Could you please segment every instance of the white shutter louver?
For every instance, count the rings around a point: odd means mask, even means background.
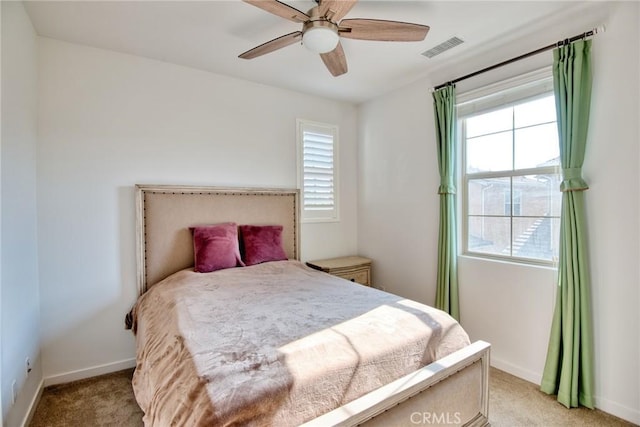
[[[324,210],[334,209],[334,164],[333,139],[332,135],[319,134],[314,132],[303,131],[303,175],[304,179],[303,192],[303,209]]]
[[[310,220],[319,220],[324,221],[337,219],[336,172],[336,142],[337,130],[335,126],[325,125],[299,120],[298,125],[299,151],[299,184],[301,189],[303,218]]]

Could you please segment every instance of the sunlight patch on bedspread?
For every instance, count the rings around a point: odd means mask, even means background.
[[[202,274],[184,270],[153,286],[136,304],[138,363],[134,379],[134,391],[145,414],[145,423],[152,419],[164,423],[198,425],[233,423],[263,425],[297,425],[318,416],[469,344],[468,336],[456,321],[442,311],[377,290],[359,285],[311,269],[296,261],[280,261]],[[160,388],[167,383],[167,376],[184,388],[186,394],[164,393]],[[179,365],[179,373],[170,370]]]

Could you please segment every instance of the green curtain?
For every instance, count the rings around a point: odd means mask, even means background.
[[[455,86],[449,85],[433,92],[436,134],[438,153],[438,162],[441,180],[438,192],[440,196],[440,218],[438,248],[437,288],[435,306],[447,312],[459,321],[459,306],[457,272],[457,263],[456,208],[455,165],[456,156],[455,141],[456,118],[455,113]]]
[[[587,252],[587,236],[585,220],[584,193],[588,188],[581,171],[584,159],[589,116],[592,79],[590,61],[591,40],[583,40],[559,47],[553,51],[554,60],[553,71],[563,181],[560,188],[563,193],[560,232],[560,248],[558,270],[558,286],[548,351],[541,386],[542,391],[549,394],[557,394],[557,400],[567,407],[584,406],[594,408],[593,340],[589,270]]]

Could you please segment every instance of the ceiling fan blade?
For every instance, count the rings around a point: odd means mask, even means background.
[[[318,7],[320,16],[324,16],[325,17],[334,23],[339,21],[351,10],[358,0],[321,0]]]
[[[286,4],[276,0],[243,0],[243,1],[280,17],[299,23],[303,23],[310,19],[308,15]]]
[[[422,41],[426,36],[430,28],[429,26],[404,22],[370,19],[345,19],[340,22],[339,31],[339,35],[346,38],[363,40],[384,41]]]
[[[277,50],[302,40],[302,31],[296,31],[269,41],[245,52],[239,55],[239,58],[246,59],[252,59]]]
[[[333,76],[336,77],[340,75],[345,74],[348,70],[346,58],[341,43],[338,43],[337,47],[333,51],[326,53],[320,55],[324,63]]]

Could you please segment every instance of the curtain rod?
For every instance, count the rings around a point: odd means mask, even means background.
[[[447,82],[441,84],[433,88],[433,92],[448,85],[452,85],[456,83],[478,75],[489,71],[538,54],[548,50],[568,44],[580,39],[582,39],[607,31],[603,25],[580,34],[557,42],[549,45],[524,54],[485,68],[471,73]]]

